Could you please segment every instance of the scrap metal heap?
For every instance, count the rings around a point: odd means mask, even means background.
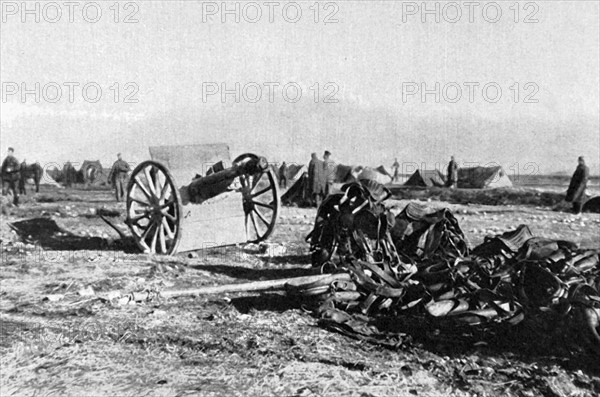
[[[515,230],[488,238],[471,251],[456,219],[448,209],[435,210],[413,202],[395,217],[384,204],[391,192],[373,181],[362,181],[344,185],[343,193],[330,196],[319,208],[313,231],[307,236],[314,266],[321,266],[324,272],[349,272],[352,281],[339,280],[295,288],[290,286],[287,293],[318,298],[316,313],[322,325],[354,337],[386,344],[402,344],[397,333],[394,340],[379,326],[384,323],[402,322],[402,318],[419,318],[439,328],[460,329],[464,326],[487,330],[504,325],[514,325],[525,320],[541,321],[550,326],[545,329],[566,324],[581,335],[576,341],[600,354],[600,268],[598,250],[580,250],[574,243],[534,237],[527,225],[521,225]]]

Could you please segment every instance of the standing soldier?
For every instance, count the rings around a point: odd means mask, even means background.
[[[1,167],[2,187],[2,191],[3,195],[7,193],[6,185],[13,196],[13,204],[18,206],[18,194],[16,186],[20,178],[20,165],[18,161],[14,156],[14,150],[12,147],[8,147],[7,155],[3,162]]]
[[[109,175],[109,179],[116,191],[116,198],[117,202],[120,202],[124,195],[125,189],[125,182],[128,174],[130,170],[130,167],[128,163],[122,160],[121,153],[117,153],[117,160],[112,167]]]
[[[568,202],[572,202],[573,206],[573,212],[579,215],[581,212],[582,205],[585,198],[585,192],[589,175],[589,169],[585,163],[584,157],[580,156],[578,159],[578,165],[571,179],[565,200]]]
[[[451,156],[451,159],[448,165],[447,170],[447,186],[450,188],[456,188],[457,186],[458,174],[458,166],[455,160],[455,156]]]
[[[324,161],[323,167],[324,165],[325,179],[325,185],[324,196],[326,197],[331,194],[332,194],[333,184],[335,180],[335,170],[336,166],[333,160],[331,160],[331,153],[326,150],[323,157]]]
[[[399,171],[400,165],[397,158],[395,158],[395,160],[392,166],[393,174],[393,182],[397,182],[399,178]]]
[[[286,162],[284,161],[280,167],[279,170],[278,174],[279,178],[279,184],[281,188],[287,188],[287,178],[288,168]]]
[[[319,160],[316,153],[312,153],[308,168],[308,172],[307,197],[309,202],[311,206],[319,207],[321,203],[323,197],[324,183],[324,177],[323,162]]]

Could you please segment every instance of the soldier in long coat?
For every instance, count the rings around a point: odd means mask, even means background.
[[[589,175],[589,168],[586,166],[584,157],[580,156],[578,159],[578,165],[571,179],[565,200],[568,202],[572,202],[573,206],[573,212],[578,215],[581,211],[582,205],[585,199],[585,192]]]
[[[278,170],[279,184],[280,187],[286,189],[287,187],[287,179],[288,167],[285,161],[284,161]]]
[[[450,188],[456,188],[458,177],[458,166],[455,160],[454,156],[451,156],[451,159],[448,165],[447,170],[447,186]]]
[[[316,153],[312,153],[308,168],[308,186],[307,197],[311,205],[319,207],[321,203],[323,196],[325,184],[324,172],[324,168],[323,161],[319,160]]]
[[[333,186],[335,179],[336,164],[331,158],[331,153],[326,150],[323,155],[324,160],[323,164],[325,176],[324,174],[325,183],[324,194],[325,197],[332,194]]]

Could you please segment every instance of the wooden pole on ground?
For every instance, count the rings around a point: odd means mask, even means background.
[[[120,296],[119,301],[125,303],[133,301],[138,302],[148,300],[154,297],[171,298],[177,297],[238,292],[260,292],[284,290],[287,285],[302,289],[301,288],[315,284],[325,285],[330,284],[335,281],[351,281],[350,273],[340,273],[338,274],[328,274],[298,277],[274,280],[249,282],[251,283],[230,284],[215,286],[209,286],[185,290],[168,290],[155,292],[151,291],[135,292]]]

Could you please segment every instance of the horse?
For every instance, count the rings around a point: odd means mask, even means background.
[[[29,164],[22,163],[20,170],[19,189],[19,193],[25,195],[27,194],[25,185],[28,180],[31,179],[35,182],[35,192],[38,193],[39,189],[40,182],[43,175],[43,169],[39,163]]]

